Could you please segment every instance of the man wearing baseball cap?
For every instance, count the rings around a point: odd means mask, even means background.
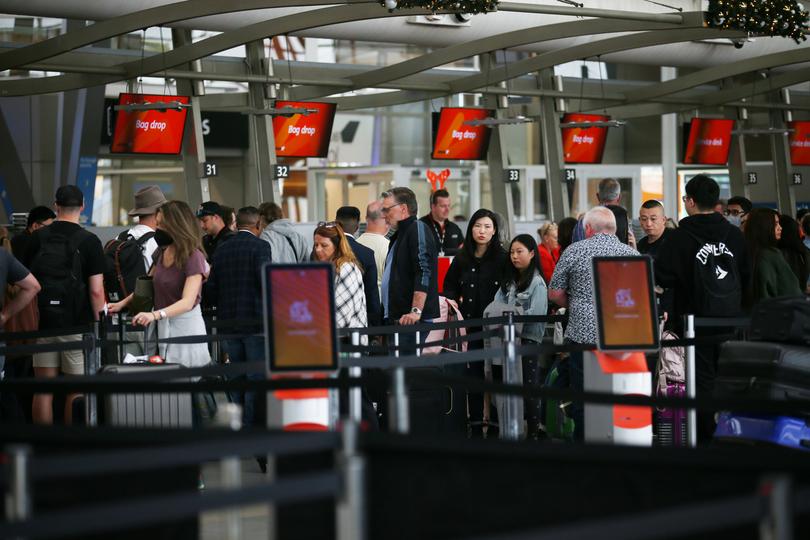
[[[83,193],[74,185],[64,185],[57,190],[55,200],[56,220],[49,226],[39,229],[32,235],[23,262],[39,282],[42,288],[38,296],[38,304],[40,317],[39,330],[49,330],[72,327],[93,323],[105,305],[103,277],[106,265],[101,243],[97,237],[79,226],[80,213],[84,207]],[[84,375],[84,358],[81,350],[55,351],[34,354],[33,364],[36,377],[54,378],[61,375]],[[52,394],[35,394],[33,405],[33,418],[36,423],[49,424],[53,422]],[[38,344],[50,344],[81,341],[81,334],[39,338]],[[72,423],[72,402],[78,394],[69,394],[66,400],[65,409],[65,423]]]
[[[210,262],[213,258],[216,249],[220,243],[232,237],[235,233],[225,225],[229,220],[231,210],[224,207],[218,203],[213,201],[208,201],[201,204],[196,214],[201,224],[202,229],[205,234],[203,238],[203,246],[207,257]]]

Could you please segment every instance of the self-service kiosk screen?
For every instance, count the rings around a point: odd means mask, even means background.
[[[269,264],[264,267],[263,278],[266,349],[271,371],[332,371],[337,369],[337,340],[333,286],[333,267],[329,264]]]
[[[652,270],[652,260],[646,256],[632,257],[593,257],[594,290],[598,324],[598,349],[603,350],[620,350],[633,351],[658,349],[659,342]]]

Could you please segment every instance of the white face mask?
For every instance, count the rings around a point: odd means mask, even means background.
[[[738,215],[727,215],[729,216],[725,216],[726,220],[732,225],[738,228],[742,227],[741,226],[742,220],[742,216]]]

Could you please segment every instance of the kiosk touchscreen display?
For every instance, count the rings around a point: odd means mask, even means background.
[[[652,260],[646,256],[632,257],[593,257],[593,268],[594,288],[598,325],[598,349],[605,350],[640,351],[658,349],[659,339],[652,272]]]
[[[337,341],[333,287],[333,266],[328,264],[269,264],[264,267],[263,277],[266,347],[271,371],[332,371],[337,369]]]

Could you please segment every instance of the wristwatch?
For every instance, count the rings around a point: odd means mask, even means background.
[[[422,310],[416,307],[412,307],[410,313],[420,315],[421,317],[422,311]]]

